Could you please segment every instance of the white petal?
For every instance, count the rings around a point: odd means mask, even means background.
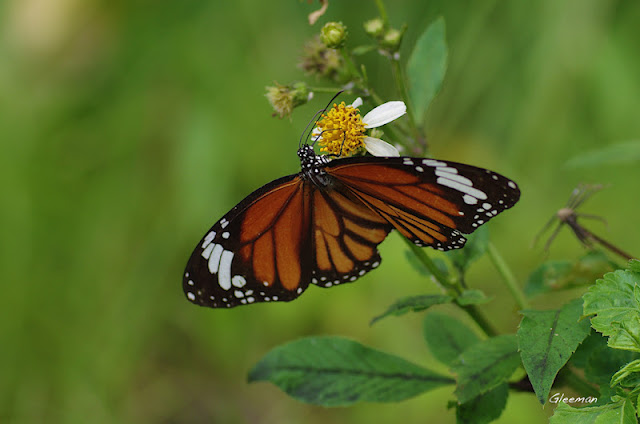
[[[395,147],[388,143],[380,139],[371,137],[365,137],[364,140],[365,147],[368,152],[375,156],[386,157],[396,157],[400,156],[399,152]]]
[[[311,133],[311,140],[315,142],[316,141],[322,138],[321,135],[322,132],[320,128],[318,127],[314,127]]]
[[[351,105],[353,108],[357,108],[361,106],[363,103],[363,101],[361,97],[357,97]]]
[[[389,101],[375,108],[365,115],[362,120],[365,125],[365,128],[376,128],[392,121],[400,117],[406,113],[406,105],[401,101]]]

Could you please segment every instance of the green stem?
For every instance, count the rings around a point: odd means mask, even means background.
[[[388,17],[384,4],[382,0],[375,0],[376,5],[381,18],[386,26],[388,25]]]
[[[348,69],[350,74],[352,75],[352,80],[358,80],[362,82],[363,78],[353,61],[350,55],[345,48],[340,48],[339,50]]]
[[[440,271],[435,264],[429,257],[424,250],[418,247],[408,239],[403,237],[407,245],[425,267],[432,275],[438,285],[448,294],[455,298],[462,293],[462,288],[457,284],[452,284],[446,275]],[[475,305],[460,305],[457,303],[452,303],[467,313],[477,324],[487,336],[492,337],[498,334],[498,333]]]
[[[424,250],[417,246],[410,240],[405,237],[402,238],[418,259],[432,275],[435,279],[437,284],[447,292],[455,297],[461,293],[460,289],[456,285],[451,284],[447,276],[443,273],[440,270],[424,251]]]
[[[513,273],[498,251],[492,243],[488,243],[488,255],[496,268],[501,275],[509,290],[517,303],[520,310],[528,309],[529,307],[528,303],[523,293],[520,288],[516,279]]]
[[[470,316],[483,331],[488,337],[493,337],[499,334],[497,331],[489,322],[476,306],[477,305],[457,305],[461,308]]]

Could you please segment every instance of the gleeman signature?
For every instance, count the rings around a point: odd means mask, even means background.
[[[592,396],[582,397],[571,397],[569,398],[565,397],[564,393],[555,393],[549,398],[549,402],[557,404],[561,402],[567,404],[577,403],[590,404],[597,402],[597,398]]]

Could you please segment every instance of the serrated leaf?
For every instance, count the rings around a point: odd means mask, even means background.
[[[502,383],[507,381],[521,363],[517,348],[517,339],[515,335],[500,335],[473,345],[462,354],[452,368],[453,372],[458,375],[458,381],[455,393],[460,403],[465,403],[476,397],[493,389]]]
[[[508,385],[504,383],[466,403],[457,406],[456,413],[457,423],[465,423],[482,424],[489,423],[497,419],[502,413],[506,405],[508,394]]]
[[[635,409],[630,399],[621,399],[615,402],[600,406],[575,408],[571,407],[565,403],[559,403],[553,415],[550,419],[550,424],[582,424],[586,423],[597,424],[608,424],[612,423],[623,424],[637,424]]]
[[[463,249],[457,249],[446,252],[447,255],[455,267],[462,272],[468,269],[469,266],[483,255],[484,255],[487,250],[489,241],[489,235],[488,226],[482,226],[473,233],[464,237],[468,238]]]
[[[434,295],[422,295],[405,297],[400,299],[390,306],[384,313],[373,318],[369,324],[372,325],[379,320],[388,316],[399,316],[411,312],[417,312],[425,310],[435,305],[449,303],[453,300],[452,296],[436,294]]]
[[[563,367],[580,344],[590,334],[590,326],[588,320],[579,321],[582,310],[582,299],[577,299],[568,303],[558,310],[544,311],[527,310],[522,312],[524,316],[520,324],[517,334],[521,359],[539,401],[543,405],[547,398],[558,371]]]
[[[573,158],[566,162],[565,166],[570,168],[589,167],[604,165],[611,165],[627,163],[640,162],[640,140],[633,140],[631,141],[615,144],[596,150],[581,154]]]
[[[478,289],[469,289],[463,291],[455,300],[458,304],[462,306],[474,304],[481,304],[488,303],[492,298],[486,296],[484,292]]]
[[[609,337],[608,345],[613,348],[640,352],[640,303],[638,299],[638,292],[637,285],[640,281],[640,274],[629,270],[620,270],[605,274],[603,278],[598,280],[594,286],[590,287],[587,293],[583,295],[584,303],[583,312],[585,316],[595,315],[591,318],[591,326],[604,335]]]
[[[444,18],[440,17],[427,28],[417,41],[407,63],[407,75],[410,88],[409,92],[416,119],[422,124],[427,109],[433,99],[440,89],[446,72],[448,51],[446,43]]]
[[[435,388],[454,383],[452,379],[416,365],[396,356],[379,351],[348,339],[336,337],[310,337],[291,342],[275,348],[264,356],[249,373],[248,382],[263,381],[270,381],[295,399],[312,404],[326,406],[345,406],[360,402],[394,402],[406,399]]]
[[[570,360],[572,365],[578,368],[584,369],[587,365],[589,358],[594,355],[602,355],[602,350],[607,349],[607,345],[606,338],[599,333],[592,329],[591,329],[590,333],[577,348]]]
[[[434,312],[430,312],[425,317],[423,323],[423,334],[429,349],[436,359],[447,365],[453,365],[461,353],[479,341],[477,335],[470,329],[459,321],[447,315]]]
[[[613,387],[617,385],[634,388],[640,384],[640,360],[636,360],[627,364],[612,376],[611,381],[611,386]]]

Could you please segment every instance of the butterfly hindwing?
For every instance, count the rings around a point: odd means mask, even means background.
[[[369,271],[379,266],[381,260],[376,246],[384,240],[393,227],[378,214],[372,211],[357,198],[347,191],[340,189],[339,185],[333,185],[331,190],[313,190],[311,205],[312,209],[313,253],[315,265],[310,282],[320,287],[329,287],[348,282],[352,282]]]

